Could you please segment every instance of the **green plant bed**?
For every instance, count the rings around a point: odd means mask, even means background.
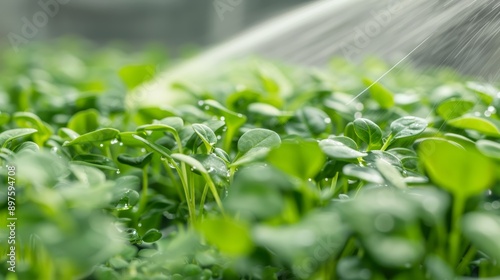
[[[59,43],[54,47],[34,45],[17,56],[5,51],[6,62],[0,66],[0,207],[0,279],[351,279],[451,279],[486,278],[500,275],[500,164],[499,90],[493,85],[474,82],[446,69],[423,72],[409,67],[398,67],[379,79],[391,67],[373,58],[356,67],[341,59],[333,59],[326,70],[305,69],[256,60],[239,62],[201,82],[178,83],[173,86],[193,102],[142,107],[140,103],[127,107],[125,100],[142,88],[148,99],[146,82],[155,79],[155,65],[166,65],[165,57],[153,51],[127,55],[112,48],[89,51],[88,47]],[[15,220],[14,239],[8,224]]]

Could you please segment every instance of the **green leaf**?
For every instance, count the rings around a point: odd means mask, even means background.
[[[63,127],[59,129],[58,134],[61,138],[66,139],[73,140],[79,137],[81,135],[76,132],[68,128]]]
[[[37,132],[37,130],[36,129],[26,128],[21,128],[17,129],[13,129],[5,131],[1,133],[0,134],[0,147],[2,148],[6,148],[8,143],[18,138],[24,137],[33,134]]]
[[[142,237],[142,241],[146,242],[147,243],[152,243],[157,241],[162,238],[162,233],[156,229],[152,228],[153,229],[149,229]]]
[[[74,160],[69,163],[76,165],[80,165],[92,167],[99,169],[106,170],[115,171],[119,171],[119,169],[115,167],[110,165],[100,164],[84,161]]]
[[[357,150],[358,150],[358,146],[356,142],[352,139],[350,137],[342,136],[329,136],[328,139],[329,139],[340,142],[352,149]]]
[[[282,113],[280,110],[273,106],[265,103],[261,103],[255,102],[257,103],[253,103],[248,106],[248,112],[254,115],[259,115],[267,117],[278,117],[282,115]]]
[[[353,121],[354,130],[356,134],[361,140],[369,145],[369,147],[380,147],[382,140],[382,131],[379,126],[370,120],[362,118],[359,118]]]
[[[399,171],[392,165],[386,161],[382,159],[378,159],[375,164],[377,168],[387,182],[394,187],[401,189],[405,189],[407,187],[405,182]]]
[[[0,111],[0,126],[2,126],[6,124],[10,121],[10,115],[6,113]]]
[[[51,126],[42,121],[38,116],[32,113],[28,112],[17,112],[13,115],[13,119],[19,127],[24,128],[32,128],[37,129],[38,132],[33,136],[34,141],[39,145],[43,145],[50,137],[54,132]]]
[[[223,253],[232,256],[244,256],[250,253],[253,249],[253,245],[249,231],[249,229],[245,224],[228,218],[212,218],[210,219],[203,220],[198,229],[209,243],[215,246]]]
[[[423,132],[426,128],[428,124],[425,120],[417,117],[410,116],[406,116],[396,120],[391,123],[390,128],[394,139],[398,139],[415,136]]]
[[[177,134],[177,130],[174,128],[165,124],[155,123],[157,124],[149,124],[140,126],[135,130],[138,132],[153,131],[170,132],[174,134]]]
[[[81,111],[72,116],[68,123],[67,127],[72,130],[79,134],[83,134],[91,132],[96,130],[99,126],[99,112],[94,109],[89,109],[87,110]]]
[[[480,140],[476,142],[476,146],[481,153],[491,158],[500,160],[500,145],[499,143],[488,140]]]
[[[368,154],[355,150],[346,145],[342,142],[330,139],[324,139],[319,142],[319,145],[322,151],[329,157],[334,159],[343,160],[349,160],[356,159],[362,157],[369,155]]]
[[[372,235],[365,241],[366,245],[365,245],[368,252],[376,262],[385,267],[403,267],[408,264],[416,264],[421,259],[425,252],[425,248],[421,242],[397,236],[385,235]]]
[[[64,146],[69,146],[82,144],[97,143],[103,142],[115,139],[117,138],[120,132],[118,130],[111,128],[104,128],[91,132],[87,133],[78,137],[71,141],[64,144]]]
[[[303,180],[307,180],[316,176],[323,166],[326,159],[323,153],[319,147],[317,141],[310,141],[300,140],[296,142],[283,142],[279,148],[271,150],[267,157],[267,160],[276,167],[282,171],[292,176],[294,176]]]
[[[231,163],[229,162],[231,161],[229,155],[224,150],[219,148],[215,148],[214,150],[214,154],[216,155],[227,163]]]
[[[439,186],[458,196],[465,197],[471,196],[479,193],[490,187],[494,181],[495,177],[495,166],[491,160],[475,151],[465,150],[445,141],[438,141],[431,139],[420,142],[418,146],[418,153],[431,180]]]
[[[439,104],[436,110],[439,116],[446,120],[449,120],[460,117],[466,113],[474,107],[475,103],[471,101],[462,99],[454,98],[446,100]]]
[[[395,105],[394,96],[392,92],[387,89],[381,84],[377,82],[374,82],[368,79],[363,79],[365,86],[369,87],[370,96],[379,104],[379,106],[385,109],[391,108]]]
[[[500,131],[498,127],[491,121],[487,119],[478,117],[470,116],[465,116],[459,118],[453,119],[447,122],[448,125],[459,128],[464,129],[474,130],[490,136],[500,137]]]
[[[161,124],[166,125],[173,128],[178,132],[182,130],[184,126],[184,122],[182,118],[178,117],[166,117],[168,118],[164,118],[158,121],[154,121],[155,124]]]
[[[384,180],[380,173],[376,170],[372,168],[360,166],[353,164],[348,164],[343,167],[343,173],[348,176],[360,179],[364,181],[370,182],[378,184],[383,184]]]
[[[147,81],[151,80],[154,76],[157,68],[153,65],[130,65],[124,67],[120,69],[119,73],[118,73],[120,77],[129,90],[133,89]]]
[[[119,211],[124,211],[128,210],[132,208],[139,202],[140,198],[140,196],[138,192],[134,190],[128,189],[124,189],[118,194],[117,195],[117,199],[112,203],[115,209]]]
[[[239,154],[231,166],[237,166],[258,160],[263,159],[272,148],[276,148],[281,144],[281,140],[278,134],[273,131],[265,129],[257,128],[248,131],[241,136],[238,142],[238,148]]]
[[[140,147],[144,146],[144,143],[141,141],[135,138],[134,136],[138,136],[136,132],[121,132],[118,137],[121,142],[126,146],[133,147]]]
[[[172,152],[168,149],[164,147],[151,142],[137,135],[133,135],[133,138],[141,142],[147,147],[151,148],[154,151],[158,153],[163,157],[169,159],[173,158],[171,156]]]
[[[273,131],[265,129],[258,128],[254,129],[248,131],[241,136],[238,142],[238,151],[243,154],[247,153],[253,149],[265,148],[270,149],[278,147],[281,143],[281,139],[277,133]]]
[[[191,156],[199,161],[207,171],[214,183],[218,186],[222,186],[227,185],[228,181],[228,177],[229,171],[227,167],[226,162],[214,154],[207,155],[203,154],[196,154]]]
[[[103,165],[112,166],[114,167],[114,163],[110,158],[97,154],[79,154],[74,157],[73,158],[74,161],[83,161],[99,165]]]
[[[312,136],[316,136],[326,131],[329,126],[331,121],[329,117],[326,113],[319,109],[312,107],[305,107],[300,109],[296,112],[294,117],[288,123],[286,127],[288,134],[297,134],[306,137]]]
[[[483,103],[488,104],[488,105],[492,103],[499,90],[493,86],[489,84],[483,84],[475,82],[470,82],[470,81],[466,83],[466,87],[471,90],[479,96]]]
[[[268,166],[250,166],[239,171],[235,176],[227,197],[224,201],[225,208],[235,215],[243,217],[247,220],[271,218],[280,215],[284,208],[284,201],[283,196],[279,191],[293,188],[293,185],[287,180],[286,176],[275,169]]]
[[[373,168],[376,168],[376,162],[381,159],[391,164],[391,165],[400,167],[401,165],[399,158],[394,155],[393,154],[386,151],[373,150],[368,152],[368,155],[363,158],[363,159],[368,167],[369,166]]]
[[[216,101],[214,100],[207,100],[200,102],[201,106],[207,106],[208,110],[212,109],[213,110],[220,115],[223,116],[225,121],[227,125],[232,127],[236,129],[245,123],[247,118],[244,115],[231,111]]]
[[[142,107],[137,110],[137,112],[134,117],[134,120],[138,125],[149,124],[153,122],[153,120],[159,120],[167,117],[171,117],[177,115],[174,108],[167,107],[163,106],[159,107],[153,106],[149,106],[147,107]]]
[[[204,174],[208,174],[208,172],[205,168],[201,162],[194,158],[190,156],[182,154],[174,153],[176,154],[172,154],[171,157],[176,160],[178,160],[187,164],[190,166],[198,172]]]
[[[40,148],[36,143],[29,141],[27,141],[23,143],[15,147],[15,148],[13,151],[16,153],[20,153],[29,151],[30,152],[37,152],[41,149]]]
[[[480,250],[498,262],[500,261],[500,241],[498,237],[500,236],[500,220],[498,216],[493,214],[473,212],[465,215],[463,219],[463,233],[472,243],[475,246]]]
[[[151,152],[144,155],[136,157],[129,156],[124,154],[118,155],[117,159],[120,163],[128,165],[139,168],[142,168],[148,164],[152,159],[153,153]]]
[[[201,139],[207,147],[213,147],[217,142],[217,137],[213,131],[207,126],[203,124],[193,124],[192,127],[194,131]]]

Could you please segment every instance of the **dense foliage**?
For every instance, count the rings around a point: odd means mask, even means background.
[[[153,51],[133,55],[113,49],[96,50],[66,43],[49,46],[32,45],[22,53],[4,52],[0,69],[0,160],[1,164],[0,221],[0,279],[448,279],[500,275],[500,163],[499,91],[492,85],[471,82],[446,69],[423,73],[407,67],[396,68],[379,82],[374,82],[390,67],[372,58],[358,68],[340,59],[334,59],[326,70],[301,69],[255,60],[235,64],[208,79],[173,84],[177,93],[190,100],[180,104],[172,94],[172,103],[143,106],[134,96],[145,81],[154,79],[155,65],[165,65],[165,57]],[[9,216],[7,198],[8,172],[13,165],[16,171],[16,273],[9,272],[6,222]],[[141,98],[151,100],[146,89]]]

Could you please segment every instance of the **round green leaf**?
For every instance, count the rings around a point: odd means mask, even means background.
[[[490,136],[500,137],[500,131],[498,127],[491,121],[487,119],[478,117],[470,116],[465,116],[460,118],[452,119],[446,123],[451,126],[459,128],[464,129],[474,130]]]
[[[207,171],[210,176],[215,184],[219,186],[227,185],[228,181],[228,176],[229,172],[225,161],[220,158],[214,154],[207,155],[205,154],[196,154],[191,156],[199,161]]]
[[[151,152],[144,155],[136,157],[132,157],[124,154],[118,155],[117,159],[120,163],[128,165],[139,168],[142,168],[148,164],[152,159],[153,153]]]
[[[480,140],[476,142],[476,146],[481,153],[491,158],[498,159],[500,159],[500,145],[499,143],[488,140]]]
[[[276,167],[286,173],[304,180],[315,177],[321,169],[325,161],[325,157],[318,145],[317,141],[299,141],[297,142],[283,142],[280,147],[271,151],[267,156],[267,160]]]
[[[213,218],[204,220],[199,227],[199,230],[208,242],[209,243],[214,245],[223,253],[233,256],[245,256],[253,250],[253,243],[247,226],[241,223],[228,218],[225,219],[221,218]]]
[[[276,132],[270,130],[258,128],[254,129],[248,131],[242,135],[238,141],[238,151],[243,154],[247,153],[254,149],[264,148],[271,149],[277,147],[281,144],[281,140],[279,136]]]
[[[319,145],[323,152],[329,157],[335,159],[343,160],[358,159],[356,158],[367,156],[368,154],[355,150],[349,147],[343,143],[335,140],[329,139],[324,139],[319,142]]]
[[[475,103],[471,101],[457,98],[453,98],[444,101],[437,107],[436,111],[443,119],[448,120],[460,117],[466,113],[473,108]]]
[[[0,134],[0,146],[1,148],[5,148],[9,142],[10,142],[16,139],[36,133],[37,131],[36,129],[26,128],[21,128],[19,129],[13,129],[5,131],[1,133]]]
[[[142,237],[142,241],[146,242],[147,243],[152,243],[158,241],[162,236],[161,232],[156,229],[152,228],[154,229],[149,229]]]
[[[394,139],[399,139],[414,136],[419,134],[423,132],[426,128],[428,124],[425,120],[417,117],[410,116],[406,116],[396,120],[391,123],[390,128]]]
[[[379,146],[382,141],[382,131],[379,126],[370,120],[362,118],[359,118],[353,121],[354,130],[356,134],[362,141],[366,143],[370,146]]]
[[[375,164],[377,168],[382,175],[388,183],[394,187],[401,189],[405,189],[406,188],[406,184],[403,178],[398,170],[392,165],[386,161],[382,159],[378,159]]]
[[[383,184],[384,180],[380,173],[376,170],[372,168],[366,167],[361,166],[353,164],[348,164],[343,167],[343,173],[348,176],[360,179],[364,181],[370,182],[378,184]]]
[[[465,150],[445,141],[440,141],[429,139],[421,142],[418,146],[418,154],[431,180],[439,186],[458,196],[466,197],[480,193],[490,187],[495,178],[495,166],[492,161],[483,155],[475,151]]]
[[[381,84],[377,82],[372,82],[371,80],[367,79],[363,79],[365,86],[369,87],[370,96],[383,108],[386,109],[393,107],[395,105],[394,96],[392,92],[387,89]]]
[[[115,139],[119,134],[120,132],[118,130],[111,128],[104,128],[91,132],[87,133],[78,137],[71,141],[64,144],[64,146],[69,146],[81,144],[96,143],[103,142]]]
[[[99,112],[95,109],[89,109],[87,110],[81,111],[72,116],[68,123],[67,127],[72,130],[79,134],[83,134],[91,132],[99,128]]]
[[[463,219],[463,233],[477,248],[499,262],[500,260],[500,218],[496,215],[484,213],[478,213],[476,212],[467,214]]]
[[[201,139],[207,146],[214,146],[217,142],[217,137],[213,131],[207,126],[203,124],[193,124],[192,127],[194,131]]]

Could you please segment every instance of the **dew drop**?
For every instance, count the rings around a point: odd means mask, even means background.
[[[241,114],[237,114],[238,117],[241,118],[244,116]]]
[[[103,147],[104,147],[104,143],[103,145],[102,143],[98,146]]]
[[[331,119],[329,118],[325,118],[324,121],[326,124],[330,124],[331,123]]]
[[[308,181],[311,182],[312,182],[312,178],[308,178]]]
[[[361,103],[357,103],[355,107],[356,110],[361,111],[364,109],[364,105]]]
[[[217,135],[217,139],[220,140],[222,139],[221,135]]]
[[[220,119],[221,121],[225,121],[225,117],[223,116],[221,116]]]
[[[330,180],[327,178],[323,179],[327,182]]]
[[[142,227],[142,223],[138,223],[138,227]]]
[[[115,138],[116,139],[111,140],[110,143],[112,145],[116,144],[120,141],[119,140]]]
[[[200,100],[199,102],[198,100],[198,104],[200,107],[204,105],[205,103],[205,102]]]
[[[146,152],[146,149],[145,148],[141,148],[141,152],[144,153]]]
[[[215,170],[213,169],[215,168],[211,167],[206,171],[209,173],[213,172]]]
[[[362,113],[360,112],[356,112],[354,115],[355,118],[358,119],[356,118],[361,118],[362,117]]]
[[[209,110],[210,108],[207,104],[204,108],[205,110]]]
[[[116,172],[116,174],[120,174],[122,172],[118,169]]]
[[[227,130],[227,126],[224,126],[222,130],[224,132],[228,131]]]
[[[121,143],[120,141],[119,146],[123,146],[124,145],[122,141]]]
[[[58,148],[56,147],[52,147],[51,149],[51,153],[52,152],[56,153],[58,150]]]

